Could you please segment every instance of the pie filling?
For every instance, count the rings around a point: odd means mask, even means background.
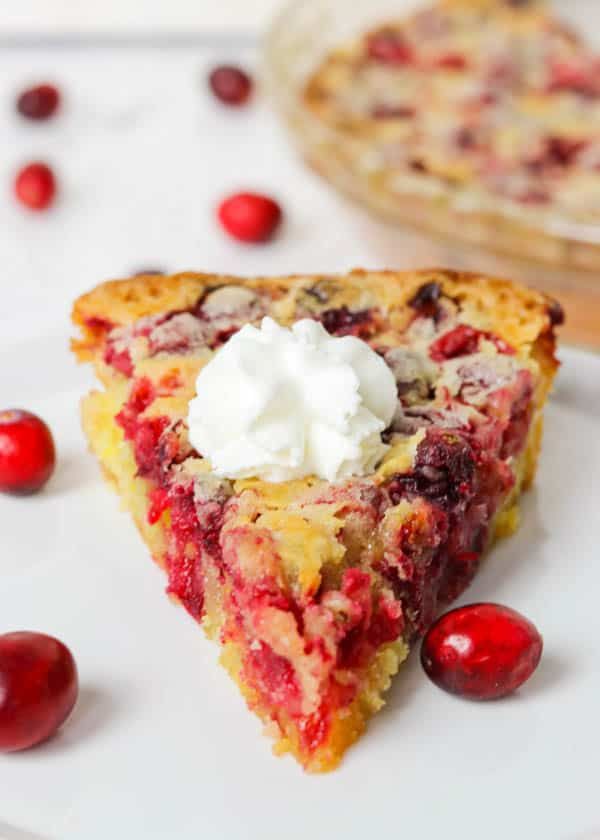
[[[184,360],[200,362],[245,323],[259,321],[274,302],[249,289],[230,286],[210,292],[191,310],[144,318],[124,328],[104,323],[91,325],[105,336],[104,360],[121,384],[128,377],[126,400],[115,417],[147,488],[146,525],[164,531],[166,550],[158,559],[168,573],[168,590],[195,619],[209,624],[236,663],[231,666],[250,705],[285,736],[306,765],[320,769],[318,757],[335,736],[336,726],[365,702],[374,673],[392,650],[391,674],[405,655],[408,644],[428,627],[439,608],[458,596],[472,580],[485,547],[514,512],[511,505],[523,479],[522,463],[534,412],[536,364],[520,358],[504,340],[461,321],[461,303],[443,295],[437,283],[428,283],[412,298],[410,319],[402,331],[394,331],[379,307],[331,307],[327,288],[307,290],[291,319],[317,317],[332,335],[358,334],[380,353],[396,377],[398,395],[396,415],[383,437],[390,447],[375,474],[331,484],[314,477],[275,485],[253,479],[231,481],[214,476],[207,461],[189,444],[180,370]]]

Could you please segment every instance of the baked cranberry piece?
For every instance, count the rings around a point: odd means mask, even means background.
[[[600,94],[600,79],[595,67],[582,59],[572,58],[574,59],[556,61],[552,64],[548,88],[550,92],[563,91],[569,91],[579,94],[584,97],[597,98]]]
[[[368,333],[368,328],[371,321],[371,312],[368,310],[361,310],[353,311],[344,305],[344,306],[323,311],[319,317],[323,326],[329,333],[336,336],[353,335],[359,336]]]
[[[33,493],[41,489],[51,476],[55,466],[55,448],[51,433],[47,425],[36,415],[20,409],[11,409],[0,412],[0,491],[24,495]]]
[[[457,357],[474,353],[478,351],[480,342],[483,338],[490,341],[496,346],[499,352],[511,355],[514,354],[514,349],[502,339],[488,332],[477,329],[465,324],[459,324],[457,327],[439,337],[430,347],[430,357],[435,361],[440,362]]]
[[[227,65],[223,65],[213,69],[209,76],[209,84],[212,91],[219,100],[226,105],[237,106],[244,104],[248,99],[252,90],[252,81],[249,75],[244,71],[238,67]]]
[[[440,310],[439,305],[439,301],[442,292],[441,287],[438,282],[432,281],[422,285],[408,302],[409,306],[417,311],[421,316],[437,318]]]
[[[42,84],[24,90],[18,97],[16,103],[16,107],[19,113],[27,119],[36,120],[44,120],[49,118],[54,115],[58,108],[60,103],[60,95],[58,90],[55,86],[48,84]]]
[[[382,63],[393,65],[403,65],[410,64],[414,58],[414,53],[412,47],[408,44],[400,33],[389,29],[384,29],[370,35],[367,39],[366,48],[369,58]]]
[[[468,500],[474,493],[472,484],[476,461],[476,454],[465,436],[453,430],[430,429],[418,446],[413,471],[396,475],[387,487],[392,504],[397,504],[405,497],[421,496],[438,504],[443,508],[449,508],[464,499]]]
[[[439,56],[435,59],[434,64],[435,68],[459,71],[465,70],[468,66],[468,62],[465,56],[459,53],[447,53]]]
[[[43,162],[34,162],[22,168],[17,174],[14,184],[15,195],[21,204],[33,210],[44,210],[52,204],[56,191],[56,184],[55,177],[51,169]]]
[[[585,140],[555,136],[550,136],[545,138],[540,150],[535,156],[526,161],[526,168],[530,171],[536,173],[543,173],[548,170],[558,168],[563,169],[572,166],[581,152],[585,149],[588,144]]]
[[[49,738],[65,721],[74,707],[78,693],[78,677],[75,662],[69,649],[57,639],[40,633],[28,632],[15,632],[0,636],[0,752],[12,752],[27,749]]]
[[[565,324],[565,315],[564,308],[558,300],[552,300],[549,304],[547,309],[549,318],[552,326],[559,326]]]
[[[421,662],[426,673],[435,684],[446,691],[469,699],[482,700],[498,699],[515,691],[533,674],[541,658],[543,644],[542,638],[534,625],[522,615],[507,607],[490,603],[481,603],[455,609],[442,616],[427,632],[421,648]]]
[[[273,199],[264,195],[252,193],[237,193],[224,200],[218,207],[218,217],[224,229],[234,238],[244,242],[254,243],[267,241],[272,238],[282,219],[282,211],[280,205]]]

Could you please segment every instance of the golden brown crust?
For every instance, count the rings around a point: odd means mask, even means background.
[[[438,282],[446,294],[460,301],[472,320],[492,330],[518,348],[532,344],[541,336],[551,335],[550,298],[539,292],[507,280],[472,273],[433,268],[416,271],[370,271],[355,269],[348,274],[328,277],[338,283],[347,292],[368,292],[383,309],[399,313],[407,308],[407,303],[419,287],[428,282]],[[322,275],[316,276],[296,275],[285,277],[259,277],[244,279],[234,277],[196,273],[185,273],[171,276],[149,275],[105,282],[79,298],[74,305],[72,318],[83,334],[72,346],[80,360],[89,360],[102,343],[106,325],[125,325],[147,315],[192,308],[205,291],[216,286],[242,283],[252,288],[266,292],[272,297],[281,297],[324,279]],[[547,352],[552,358],[554,342],[550,340]]]

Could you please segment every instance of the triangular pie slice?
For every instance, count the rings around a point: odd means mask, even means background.
[[[174,276],[144,276],[104,283],[76,301],[73,318],[82,333],[73,346],[79,359],[92,361],[103,387],[83,400],[83,424],[92,449],[132,515],[155,560],[167,571],[168,591],[222,646],[222,662],[276,740],[276,752],[292,752],[308,771],[329,771],[364,730],[367,719],[383,705],[383,696],[415,638],[429,625],[437,610],[460,594],[471,581],[484,551],[496,537],[512,533],[518,522],[517,498],[534,476],[541,435],[543,406],[556,370],[554,328],[562,317],[558,305],[541,294],[506,281],[440,270],[401,273],[355,271],[347,275],[243,279],[187,273]],[[331,483],[313,477],[286,483],[220,479],[188,440],[186,418],[199,370],[243,324],[260,322],[266,314],[287,327],[302,318],[318,319],[331,334],[359,336],[381,355],[396,377],[399,398],[395,417],[383,436],[390,447],[373,474]]]

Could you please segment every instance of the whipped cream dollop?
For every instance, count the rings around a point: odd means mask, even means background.
[[[196,450],[210,461],[215,475],[230,478],[258,477],[266,481],[279,482],[314,475],[332,481],[371,472],[387,450],[380,433],[391,423],[397,401],[396,383],[393,374],[382,358],[363,341],[354,337],[331,337],[319,322],[307,319],[298,321],[288,330],[266,316],[259,327],[246,325],[229,339],[200,372],[197,381],[197,396],[190,401],[188,419],[190,441]]]

